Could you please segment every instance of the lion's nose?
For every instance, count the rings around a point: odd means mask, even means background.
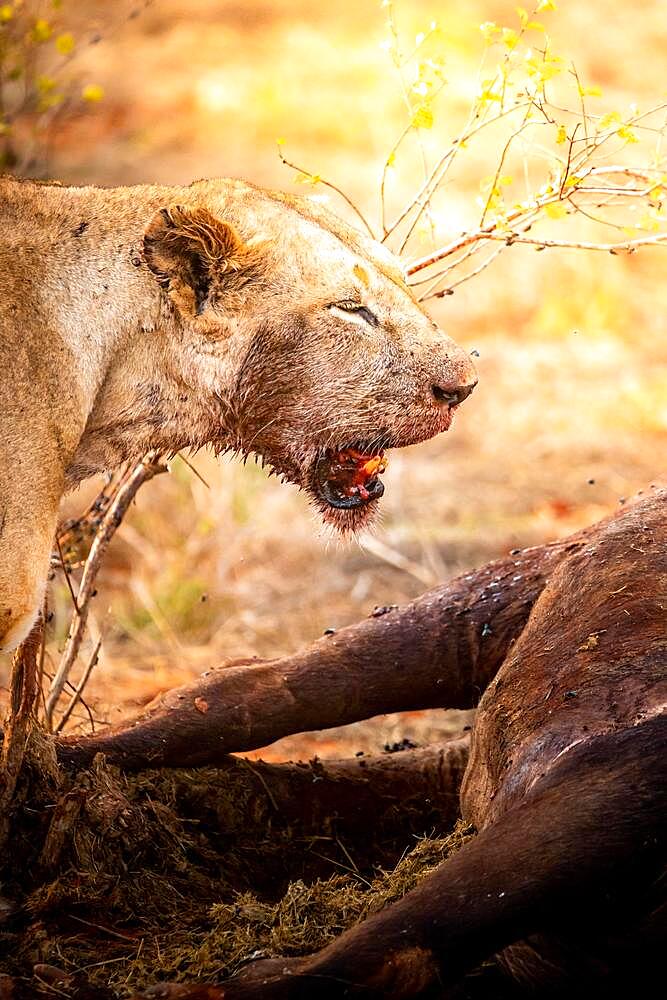
[[[453,406],[462,403],[472,392],[477,384],[477,379],[473,382],[465,385],[451,386],[444,386],[436,384],[431,384],[431,392],[436,402],[441,405]]]

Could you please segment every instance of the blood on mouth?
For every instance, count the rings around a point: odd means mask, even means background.
[[[331,458],[328,479],[344,495],[348,497],[358,496],[362,501],[367,501],[371,495],[368,488],[386,468],[387,462],[382,451],[374,455],[368,455],[351,447],[334,453]]]

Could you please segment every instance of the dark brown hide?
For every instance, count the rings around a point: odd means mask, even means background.
[[[434,591],[402,609],[343,631],[294,658],[219,672],[197,686],[172,693],[134,726],[91,739],[62,741],[59,753],[70,766],[80,765],[102,748],[118,762],[137,768],[150,761],[213,760],[222,750],[246,749],[300,728],[321,727],[400,708],[472,704],[484,686],[462,796],[463,816],[476,824],[479,834],[403,900],[342,935],[336,942],[309,958],[261,961],[207,995],[226,1000],[361,997],[367,998],[448,995],[463,974],[496,953],[516,977],[537,988],[541,997],[565,983],[571,997],[603,989],[609,995],[637,995],[657,972],[666,938],[665,845],[667,830],[667,489],[653,488],[634,505],[567,541],[522,553]],[[152,996],[200,998],[202,987],[158,987]],[[203,694],[209,706],[203,724],[194,718],[193,698]]]

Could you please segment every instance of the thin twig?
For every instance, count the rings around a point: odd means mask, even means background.
[[[514,140],[518,138],[530,124],[543,125],[543,123],[529,122],[530,106],[524,115],[520,125],[511,133],[506,142],[500,156],[496,169],[482,213],[479,224],[480,228],[483,227],[492,204],[506,159]]]
[[[317,174],[317,182],[337,193],[359,218],[371,238],[375,239],[376,235],[363,214],[347,194],[343,190],[333,183]],[[315,175],[288,160],[284,155],[279,145],[278,150],[280,159],[282,163],[305,177],[314,177]]]
[[[508,246],[519,243],[534,245],[541,249],[552,248],[569,248],[616,253],[626,252],[631,253],[642,246],[667,245],[667,232],[614,243],[602,243],[534,238],[525,237],[520,235],[492,233],[485,236],[484,239],[504,242]]]
[[[440,271],[435,274],[429,273],[422,277],[410,282],[410,288],[416,288],[424,284],[432,284],[451,271],[457,268],[472,256],[479,252],[483,245],[482,240],[469,246],[454,260],[448,261],[447,265]]]
[[[76,595],[74,591],[70,577],[70,572],[65,562],[60,542],[57,533],[55,539],[61,565],[72,600],[77,615],[80,613]]]
[[[437,289],[443,277],[459,267],[464,261],[487,246],[486,240],[482,240],[473,244],[457,259],[448,264],[435,275],[431,275],[430,284],[419,297],[419,301],[425,301],[431,298],[440,298],[453,293],[455,288],[479,274],[486,269],[505,248],[501,246],[496,249],[478,266],[444,288]],[[529,231],[535,222],[540,210],[534,210],[533,212],[527,213],[519,226],[515,226],[513,232],[522,233]],[[424,283],[426,279],[422,279],[412,283],[410,287],[414,287]]]
[[[61,732],[71,715],[78,702],[82,700],[82,695],[93,669],[97,663],[102,642],[101,635],[98,639],[93,652],[84,670],[80,680],[64,712],[55,729],[56,734]]]
[[[460,250],[477,242],[488,240],[505,241],[509,246],[514,242],[532,243],[544,247],[574,247],[582,249],[592,249],[612,252],[631,251],[638,246],[659,244],[665,241],[666,235],[660,234],[649,237],[644,237],[615,244],[574,241],[564,241],[540,239],[529,239],[515,234],[507,227],[526,218],[528,213],[532,213],[562,200],[557,192],[537,199],[533,206],[519,207],[502,220],[502,230],[498,229],[498,223],[491,223],[487,226],[466,233],[430,254],[416,260],[405,269],[408,277],[450,256]]]
[[[203,484],[207,489],[211,490],[210,484],[206,480],[191,462],[184,456],[182,452],[178,452],[177,458],[178,456],[184,463]]]
[[[575,126],[571,137],[569,137],[567,158],[561,179],[559,194],[562,199],[565,187],[565,186],[570,176],[570,170],[572,161],[574,146],[576,139],[576,135],[581,123],[577,122]]]
[[[417,579],[421,583],[431,587],[435,581],[435,577],[432,571],[407,557],[402,553],[383,542],[378,538],[368,534],[363,540],[362,547],[377,558]]]
[[[417,207],[417,212],[404,236],[398,252],[403,252],[422,214],[426,210],[436,192],[443,182],[461,148],[486,125],[495,123],[507,115],[524,108],[529,109],[535,100],[536,95],[529,96],[528,100],[507,109],[504,104],[506,81],[506,75],[502,70],[508,65],[511,53],[508,49],[501,66],[497,69],[495,77],[490,89],[492,89],[499,78],[503,78],[503,95],[500,109],[497,114],[484,118],[477,98],[473,101],[462,135],[452,142],[436,164],[419,192],[399,214],[390,227],[384,230],[383,243],[388,238],[408,215]],[[518,34],[518,40],[522,38],[526,30],[526,25],[522,24]],[[484,56],[477,74],[480,81],[484,61]]]
[[[436,291],[429,289],[423,295],[418,298],[421,303],[431,298],[442,298],[453,293],[457,287],[480,274],[484,270],[502,253],[505,247],[499,246],[475,268],[457,280],[451,283],[444,288]]]
[[[483,129],[518,111],[527,106],[528,101],[505,110],[492,117],[484,119],[473,127],[465,128],[460,136],[453,140],[450,146],[443,154],[432,170],[427,180],[415,196],[405,206],[389,226],[383,239],[384,243],[409,215],[414,209],[418,209],[416,218],[412,220],[411,225],[398,252],[402,252],[420,217],[424,210],[426,203],[430,200],[441,185],[454,159],[462,148]],[[475,121],[472,112],[469,121]]]
[[[273,794],[266,780],[262,774],[254,768],[252,764],[248,758],[242,757],[237,759],[242,761],[259,780],[263,787],[274,809],[279,814],[280,810]]]
[[[72,913],[68,913],[68,919],[73,920],[83,925],[97,929],[109,935],[131,943],[136,943],[136,939],[130,935],[124,934],[100,924],[86,920]]]

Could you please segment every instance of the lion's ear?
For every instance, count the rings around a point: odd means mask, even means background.
[[[187,209],[181,206],[171,206],[159,210],[145,231],[143,243],[145,262],[182,313],[199,316],[204,310],[212,290],[239,275],[256,261],[256,255],[251,248],[247,247],[233,228],[203,208]]]

